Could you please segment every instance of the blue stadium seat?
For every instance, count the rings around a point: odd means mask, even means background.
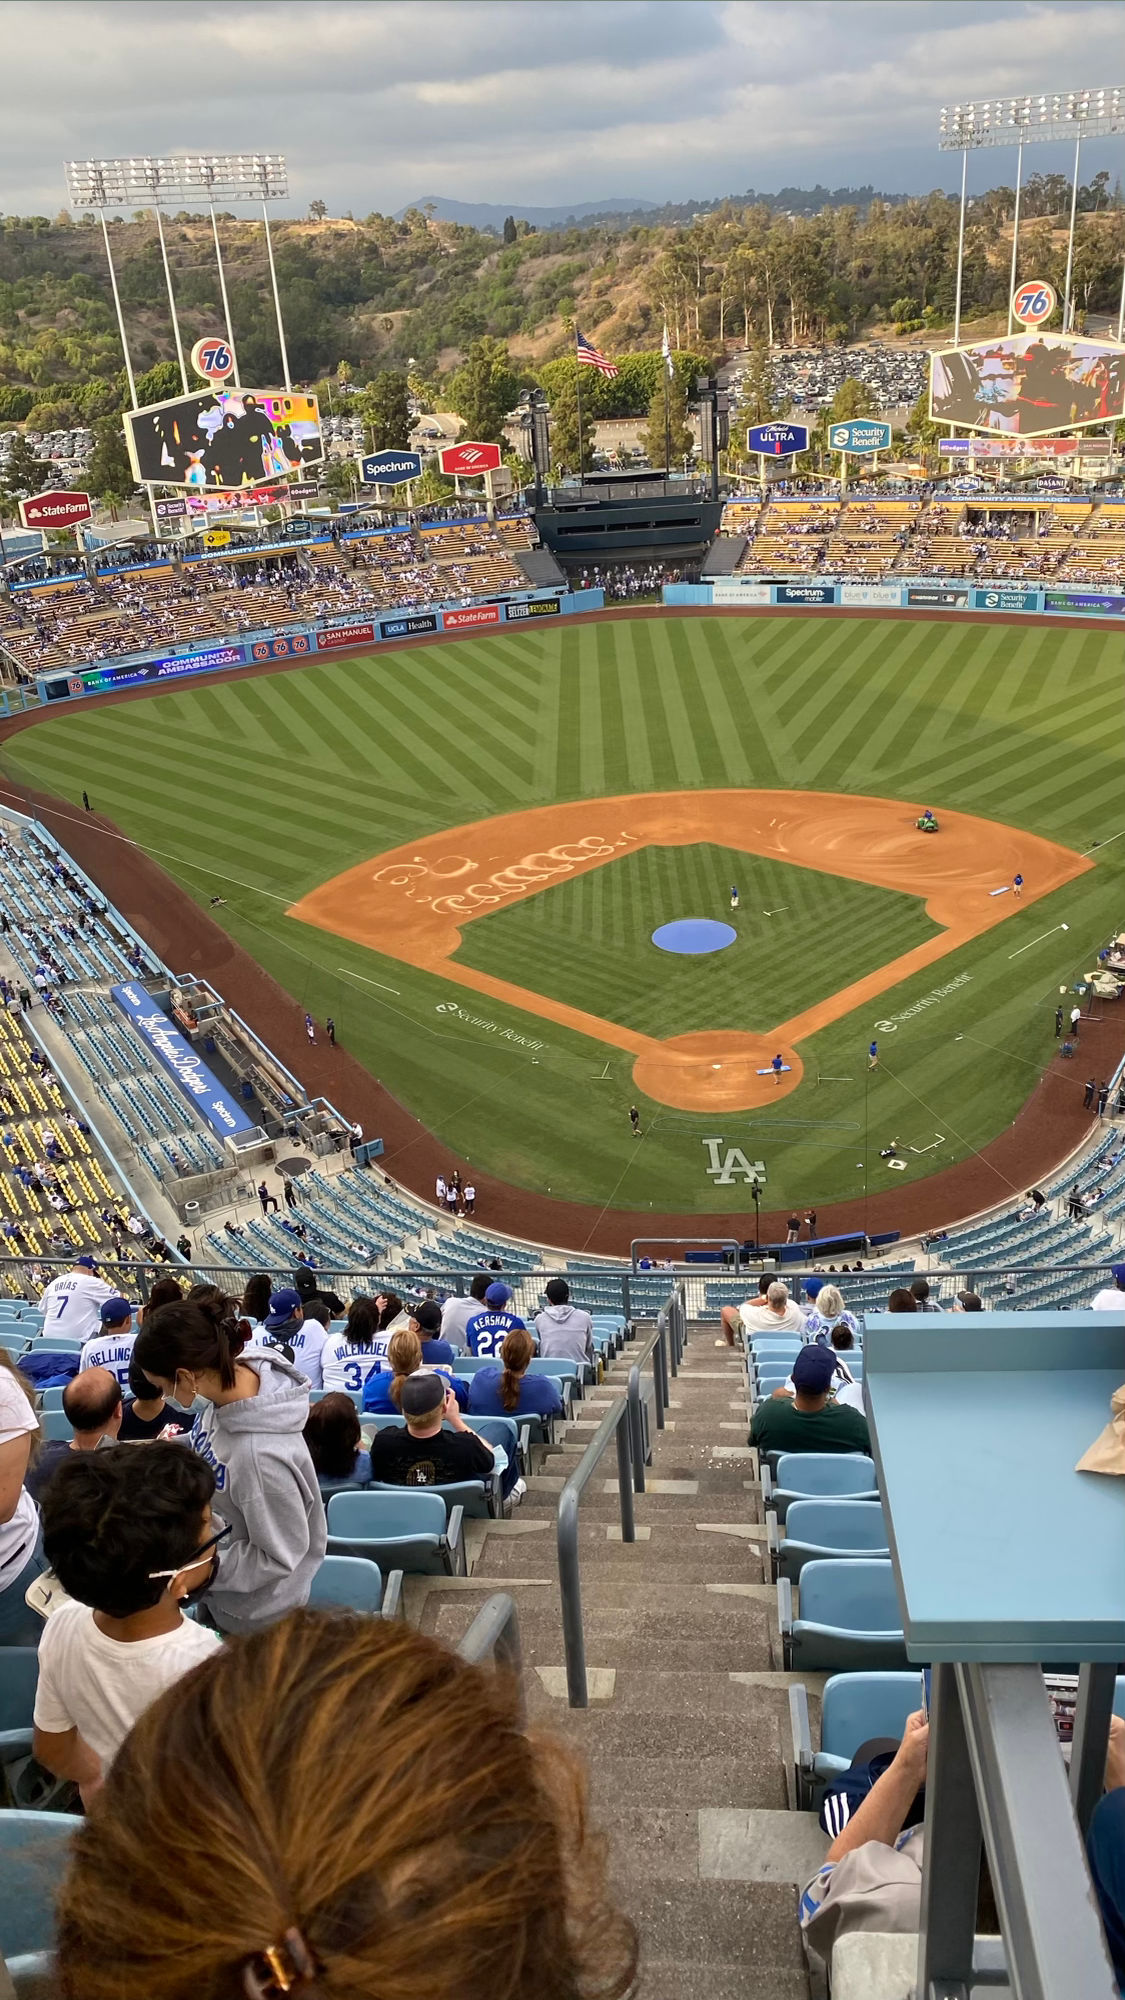
[[[314,1577],[308,1601],[310,1607],[322,1609],[347,1609],[390,1617],[400,1615],[402,1572],[397,1570],[388,1575],[385,1591],[381,1571],[377,1565],[364,1559],[331,1553],[324,1558]]]
[[[785,1670],[839,1672],[906,1668],[907,1660],[892,1563],[888,1560],[823,1560],[806,1563],[800,1581],[800,1617],[793,1618],[792,1584],[784,1576],[778,1580],[778,1618]]]
[[[776,1514],[767,1512],[768,1542],[774,1577],[782,1575],[797,1583],[804,1565],[811,1560],[867,1556],[885,1558],[889,1556],[888,1534],[881,1506],[873,1506],[868,1499],[791,1500],[787,1510],[784,1537],[779,1534]]]
[[[862,1454],[794,1453],[776,1453],[776,1472],[772,1474],[767,1464],[761,1468],[763,1505],[774,1512],[780,1524],[786,1521],[788,1506],[795,1499],[820,1498],[851,1498],[872,1501],[878,1499],[874,1461]]]
[[[411,1574],[467,1575],[462,1509],[456,1505],[448,1513],[443,1495],[432,1490],[379,1488],[360,1493],[335,1495],[327,1502],[328,1553],[358,1557]]]
[[[859,1747],[876,1738],[901,1738],[907,1716],[922,1706],[922,1673],[917,1669],[905,1672],[869,1672],[834,1675],[826,1682],[822,1695],[820,1749],[814,1753],[809,1725],[807,1690],[802,1685],[789,1688],[795,1762],[798,1810],[814,1809],[827,1783],[848,1769]],[[1118,1691],[1125,1699],[1125,1679],[1118,1679]]]
[[[40,1422],[43,1435],[48,1441],[69,1441],[73,1435],[72,1426],[61,1407],[57,1409],[45,1409],[41,1414]]]
[[[0,1810],[0,1956],[6,1959],[53,1949],[55,1938],[55,1897],[68,1864],[70,1843],[85,1821],[78,1815]]]

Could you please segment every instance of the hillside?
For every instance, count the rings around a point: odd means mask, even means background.
[[[706,354],[759,339],[774,343],[848,342],[894,322],[931,330],[949,323],[956,262],[957,202],[945,194],[841,206],[826,189],[814,215],[728,202],[687,222],[607,221],[537,231],[518,221],[512,241],[413,207],[401,216],[280,221],[273,239],[294,381],[321,380],[343,360],[359,383],[388,368],[434,379],[486,333],[506,343],[515,361],[536,366],[565,350],[574,316],[607,352],[622,354],[658,347],[664,323],[674,346]],[[121,362],[100,230],[88,215],[78,225],[63,217],[0,219],[0,419],[19,420],[44,401],[92,418],[121,406]],[[278,379],[279,363],[262,227],[253,221],[224,215],[220,224],[242,379],[266,384]],[[154,219],[143,213],[109,227],[137,372],[174,355]],[[1101,174],[1082,191],[1074,276],[1079,312],[1115,312],[1125,245],[1125,209],[1113,203]],[[972,203],[966,235],[963,317],[975,320],[1006,311],[1012,193],[999,187]],[[223,327],[210,225],[183,212],[167,218],[166,231],[185,343]],[[1065,262],[1064,179],[1033,175],[1026,187],[1019,270],[1062,285]]]

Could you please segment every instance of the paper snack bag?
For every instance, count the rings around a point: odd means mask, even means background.
[[[1115,1391],[1111,1399],[1111,1420],[1078,1462],[1075,1469],[1111,1475],[1125,1475],[1125,1384]]]

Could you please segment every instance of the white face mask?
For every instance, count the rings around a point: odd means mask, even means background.
[[[173,1383],[172,1394],[166,1400],[185,1412],[190,1411],[198,1392],[194,1379],[187,1376],[184,1371],[178,1371]]]

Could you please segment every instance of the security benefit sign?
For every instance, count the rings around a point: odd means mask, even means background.
[[[829,426],[828,443],[830,450],[853,455],[866,455],[890,449],[892,435],[891,425],[885,422],[865,419],[857,419],[835,424]]]
[[[201,1061],[190,1044],[145,989],[134,983],[113,986],[112,997],[137,1030],[145,1044],[174,1079],[180,1089],[215,1133],[221,1137],[255,1131],[255,1125]]]
[[[125,413],[125,435],[134,474],[139,483],[197,489],[238,490],[320,463],[324,457],[317,398],[299,393],[215,387],[207,392]]]

